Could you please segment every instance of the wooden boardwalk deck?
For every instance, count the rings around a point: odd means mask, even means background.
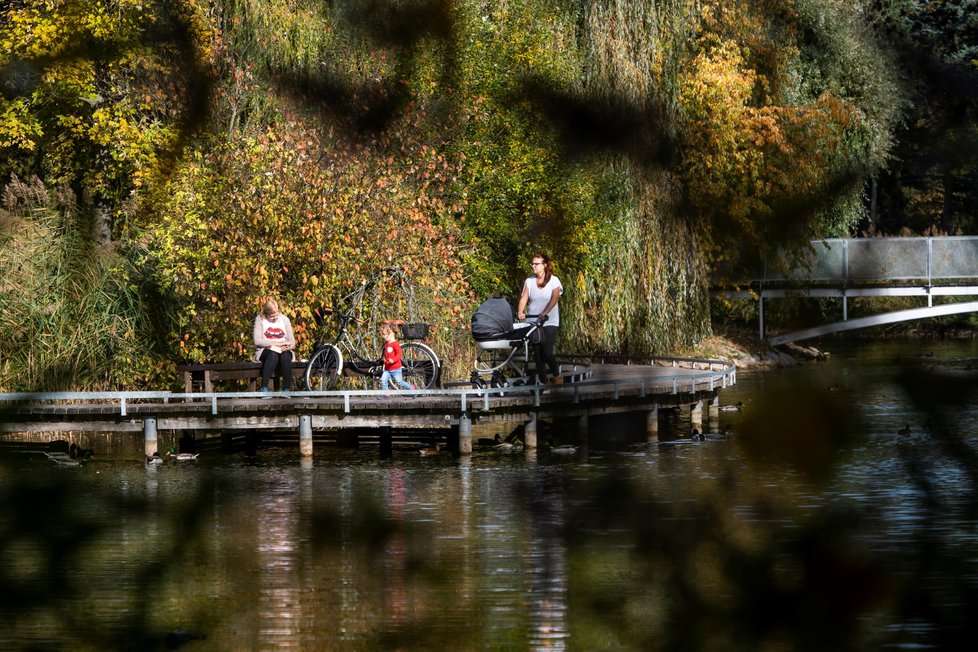
[[[312,455],[312,431],[375,428],[415,429],[441,432],[452,448],[463,454],[470,452],[472,424],[499,422],[517,422],[527,426],[526,446],[534,446],[536,423],[541,420],[586,420],[593,416],[629,412],[642,412],[655,415],[659,409],[716,404],[719,390],[736,382],[735,367],[722,361],[656,359],[655,364],[594,364],[566,374],[564,384],[486,389],[463,388],[390,393],[375,391],[294,392],[288,395],[274,394],[269,398],[252,392],[185,394],[162,392],[0,394],[0,438],[15,433],[113,432],[143,434],[148,455],[156,450],[158,432],[283,431],[297,433],[303,455]]]

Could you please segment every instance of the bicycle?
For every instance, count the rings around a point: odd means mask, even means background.
[[[334,389],[342,375],[371,378],[380,378],[383,372],[383,360],[364,354],[365,343],[362,336],[357,343],[352,336],[350,326],[364,323],[354,315],[366,289],[366,283],[340,301],[350,306],[346,311],[339,311],[335,308],[324,310],[326,314],[332,313],[338,321],[338,328],[331,342],[317,344],[315,351],[308,362],[305,374],[305,384],[308,391],[328,391]],[[401,345],[403,378],[417,389],[430,389],[436,386],[440,375],[440,360],[432,348],[419,340],[427,338],[429,330],[427,323],[407,323],[397,320],[387,321],[400,327],[403,341]]]

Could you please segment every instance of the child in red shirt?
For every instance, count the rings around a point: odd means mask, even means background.
[[[385,341],[383,353],[383,361],[384,369],[380,382],[382,390],[388,390],[391,379],[397,385],[404,389],[413,390],[413,386],[403,380],[402,359],[402,350],[396,339],[393,327],[389,324],[383,324],[380,328],[380,333]]]

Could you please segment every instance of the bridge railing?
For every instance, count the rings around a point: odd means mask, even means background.
[[[954,237],[906,237],[851,239],[828,239],[812,241],[809,249],[799,254],[780,254],[772,261],[765,261],[763,272],[754,281],[764,284],[777,283],[859,283],[916,282],[928,285],[958,280],[978,281],[978,236],[958,236]]]
[[[826,239],[811,242],[809,248],[803,251],[781,252],[771,260],[764,261],[762,271],[736,289],[719,289],[727,298],[758,300],[759,339],[766,339],[764,307],[766,299],[805,297],[842,299],[842,322],[819,326],[770,338],[770,344],[785,343],[829,333],[890,323],[972,311],[972,303],[959,300],[951,305],[934,306],[934,297],[978,297],[978,236],[950,236],[946,237],[905,237],[850,239]],[[871,317],[850,322],[848,316],[848,298],[853,297],[899,297],[925,297],[928,308]]]

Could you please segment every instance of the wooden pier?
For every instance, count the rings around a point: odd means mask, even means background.
[[[449,449],[463,456],[472,453],[472,429],[475,424],[497,423],[522,425],[524,447],[536,448],[539,422],[571,420],[577,429],[586,432],[590,418],[611,414],[636,413],[644,415],[650,437],[657,432],[659,410],[688,407],[694,424],[707,409],[708,416],[719,409],[718,392],[736,382],[736,368],[725,361],[666,358],[583,360],[562,358],[562,383],[485,389],[466,388],[389,392],[360,390],[262,395],[254,392],[181,393],[159,392],[0,393],[0,441],[23,433],[103,432],[142,435],[147,456],[157,452],[159,432],[174,431],[182,433],[260,431],[297,435],[302,456],[313,455],[313,432],[376,429],[382,438],[393,429],[417,431],[444,437]]]

